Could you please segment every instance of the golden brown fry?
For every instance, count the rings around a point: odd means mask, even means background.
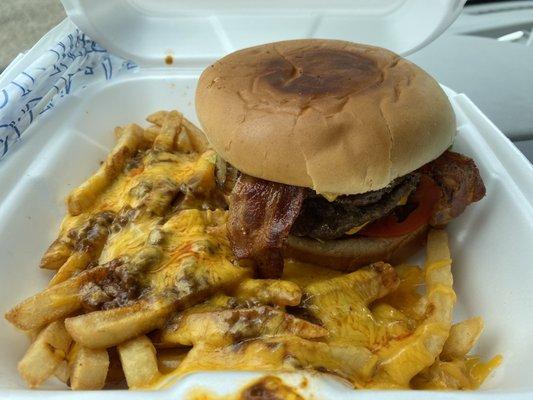
[[[66,360],[62,360],[57,367],[54,372],[55,377],[56,377],[62,382],[66,384],[68,382],[69,378],[69,372],[68,361]]]
[[[153,143],[154,142],[156,137],[160,134],[160,127],[158,126],[150,126],[144,129],[144,136],[145,140],[149,143]]]
[[[106,349],[97,350],[87,348],[75,343],[69,354],[69,369],[70,385],[73,390],[97,390],[104,387],[109,365],[109,357]]]
[[[134,123],[125,127],[124,133],[120,136],[115,147],[97,172],[81,185],[70,193],[67,199],[68,210],[71,215],[77,215],[88,209],[94,203],[96,199],[110,184],[113,180],[122,170],[127,160],[134,155],[135,151],[143,145],[143,129]]]
[[[193,173],[187,182],[187,187],[195,194],[206,195],[215,189],[216,184],[215,179],[215,166],[216,154],[212,151],[205,151],[197,161]]]
[[[413,389],[432,390],[477,390],[486,378],[496,367],[500,365],[502,358],[498,355],[486,362],[481,361],[478,357],[469,357],[465,359],[456,359],[452,361],[446,361],[436,360],[434,364],[429,367],[413,378],[411,385]]]
[[[378,352],[379,362],[376,374],[368,386],[376,388],[389,388],[393,387],[408,388],[412,378],[433,364],[441,352],[450,331],[452,312],[455,300],[455,293],[452,286],[451,262],[447,234],[442,230],[431,230],[428,235],[426,264],[425,265],[425,278],[427,293],[428,315],[418,326],[412,335],[405,339],[393,341]]]
[[[342,344],[328,344],[321,342],[316,342],[294,337],[286,339],[278,339],[286,343],[286,352],[293,357],[306,368],[325,369],[346,378],[359,387],[361,382],[366,382],[374,373],[378,359],[372,352],[365,347],[353,345],[349,346]]]
[[[194,124],[190,121],[187,118],[183,117],[181,123],[186,128],[188,135],[190,141],[195,151],[199,153],[203,153],[209,148],[209,144],[206,138],[204,133]],[[168,112],[169,111],[159,111],[154,113],[147,117],[147,120],[157,126],[161,127]]]
[[[318,338],[326,336],[328,332],[323,328],[280,310],[269,307],[263,306],[246,309],[225,310],[184,315],[175,326],[170,326],[162,331],[161,339],[162,343],[168,343],[184,345],[191,345],[203,342],[213,345],[222,346],[252,338],[292,335],[310,339]]]
[[[129,388],[140,388],[149,386],[152,382],[160,376],[157,361],[155,348],[149,339],[145,336],[141,336],[123,343],[117,346],[121,362],[126,379]]]
[[[97,281],[106,276],[108,272],[105,267],[97,267],[86,271],[66,281],[51,287],[23,301],[6,313],[5,318],[18,328],[24,330],[28,330],[35,329],[56,320],[72,314],[81,308],[82,301],[79,295],[80,288],[86,283],[90,281]]]
[[[59,269],[67,260],[70,256],[72,251],[72,246],[60,237],[51,244],[43,256],[40,263],[40,268],[55,270]]]
[[[411,319],[395,308],[388,304],[384,303],[378,303],[371,308],[371,311],[377,323],[385,329],[387,337],[391,339],[397,339],[405,337],[412,333],[415,327],[415,321]]]
[[[171,372],[175,370],[181,363],[187,355],[190,348],[169,348],[165,349],[157,349],[157,358],[158,368],[161,373],[166,374]]]
[[[149,115],[146,119],[149,122],[159,127],[161,127],[163,124],[165,118],[168,113],[168,111],[162,110],[160,110]]]
[[[349,380],[354,383],[363,382],[371,376],[376,366],[377,357],[367,349],[361,346],[328,345],[322,342],[317,342],[292,336],[261,339],[244,341],[237,346],[233,345],[221,347],[215,346],[208,343],[199,343],[193,347],[172,375],[177,377],[194,371],[215,370],[292,371],[296,369],[325,369]]]
[[[483,330],[483,321],[481,317],[475,317],[463,321],[459,323],[452,325],[449,335],[445,343],[440,357],[442,360],[449,361],[464,357],[473,347],[479,338]]]
[[[87,266],[91,260],[91,256],[88,252],[78,251],[72,253],[68,259],[59,269],[49,282],[49,286],[53,286],[62,282],[63,282],[71,277],[77,272],[84,270]]]
[[[370,303],[395,290],[400,282],[393,267],[385,263],[376,263],[368,267],[363,268],[357,271],[334,278],[313,283],[305,287],[301,308],[305,313],[314,317],[329,331],[328,342],[344,343],[348,345],[363,345],[375,350],[385,344],[390,340],[387,329],[376,322],[368,307]]]
[[[209,144],[205,135],[198,127],[187,119],[188,118],[183,117],[182,122],[183,126],[186,128],[189,135],[189,140],[190,140],[195,151],[199,153],[203,153],[209,149]]]
[[[175,140],[175,146],[178,151],[186,153],[190,153],[190,152],[194,151],[194,147],[190,140],[189,135],[186,128],[182,125],[181,128]]]
[[[170,300],[161,299],[161,300],[150,302],[141,300],[131,306],[101,311],[97,311],[65,319],[65,326],[75,341],[86,347],[96,349],[109,347],[120,344],[126,340],[133,338],[157,328],[161,327],[169,315],[177,306],[175,302]]]
[[[154,140],[153,148],[158,151],[164,151],[171,152],[174,148],[174,143],[178,134],[182,119],[182,114],[177,111],[169,111],[165,116],[162,122],[159,135]]]
[[[299,304],[301,299],[302,293],[300,287],[296,284],[290,281],[274,279],[249,279],[241,282],[234,293],[237,298],[246,301],[256,302],[267,305],[288,306],[295,306]]]
[[[62,321],[55,321],[42,330],[31,345],[18,365],[18,371],[31,389],[39,386],[54,373],[55,370],[66,357],[71,341],[70,337],[65,329]]]

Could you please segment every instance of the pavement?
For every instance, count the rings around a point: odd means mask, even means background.
[[[49,30],[66,17],[65,13],[59,0],[0,0],[0,72],[20,53],[30,48]]]

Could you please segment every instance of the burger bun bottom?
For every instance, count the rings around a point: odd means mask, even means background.
[[[305,262],[347,272],[355,270],[362,266],[375,262],[382,261],[392,263],[399,263],[417,252],[425,242],[429,226],[425,225],[411,233],[396,237],[386,238],[372,238],[361,236],[355,236],[350,238],[322,241],[306,237],[289,236],[285,243],[284,256],[288,258],[293,258]]]

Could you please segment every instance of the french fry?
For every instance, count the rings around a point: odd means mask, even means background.
[[[137,125],[134,124],[126,126],[115,147],[97,172],[81,185],[70,193],[67,199],[68,210],[71,215],[77,215],[88,209],[94,203],[96,199],[110,184],[123,168],[126,162],[143,143],[143,129]]]
[[[187,130],[184,126],[181,126],[181,128],[175,140],[175,146],[177,150],[186,153],[190,153],[194,151],[194,147],[189,137]]]
[[[5,318],[18,328],[26,331],[38,328],[51,322],[72,314],[81,308],[82,301],[79,295],[80,288],[86,283],[90,281],[97,281],[106,276],[108,272],[105,267],[98,267],[85,271],[66,281],[51,287],[23,301],[6,313]]]
[[[141,388],[147,386],[160,376],[156,355],[156,351],[150,340],[145,336],[138,337],[122,343],[117,347],[125,376],[129,388]]]
[[[452,286],[453,282],[451,270],[450,254],[447,235],[444,230],[431,230],[428,235],[425,271],[426,295],[429,313],[412,334],[407,339],[393,341],[378,352],[379,362],[373,381],[367,386],[375,388],[408,388],[413,377],[432,365],[438,357],[450,332],[452,313],[455,300],[455,293]]]
[[[70,385],[73,390],[97,390],[103,388],[105,384],[109,363],[109,357],[106,349],[97,350],[87,348],[75,343],[72,348],[69,354],[69,369]]]
[[[169,315],[176,307],[175,302],[168,300],[161,299],[161,300],[150,302],[141,300],[131,306],[124,307],[101,311],[96,311],[74,317],[68,318],[65,321],[66,328],[75,341],[88,348],[97,349],[105,348],[117,345],[129,339],[133,338],[157,328],[161,327]]]
[[[393,291],[398,287],[399,279],[393,267],[385,263],[377,263],[348,274],[310,284],[304,288],[302,310],[320,321],[329,332],[328,342],[340,342],[352,345],[364,345],[371,349],[376,349],[382,346],[384,342],[388,341],[387,332],[373,317],[368,307],[369,304]]]
[[[51,280],[49,285],[52,286],[66,280],[85,269],[91,261],[98,259],[109,234],[109,228],[116,214],[108,212],[102,212],[93,216],[83,225],[82,225],[77,233],[82,236],[76,242],[74,247],[75,249],[67,260],[59,269]]]
[[[295,283],[288,281],[276,279],[247,279],[239,284],[234,294],[237,298],[253,302],[257,302],[268,305],[287,306],[295,306],[300,303],[302,294],[300,287]]]
[[[154,125],[148,127],[144,129],[144,136],[145,140],[149,143],[153,143],[154,142],[156,137],[160,134],[160,126],[156,126]]]
[[[157,349],[157,358],[158,368],[161,373],[166,374],[171,372],[177,369],[186,356],[190,348],[169,348],[165,349]]]
[[[179,321],[176,326],[163,329],[161,336],[161,342],[168,344],[191,345],[203,342],[220,346],[228,345],[234,342],[257,337],[267,337],[291,335],[311,339],[327,336],[327,330],[321,327],[282,311],[269,307],[263,306],[246,309],[234,309],[184,315]]]
[[[215,166],[216,154],[210,150],[203,153],[197,161],[194,169],[194,173],[192,174],[187,182],[187,187],[195,194],[207,195],[214,189],[216,184],[215,179]]]
[[[186,128],[189,135],[189,140],[190,140],[195,151],[201,154],[202,153],[209,149],[209,144],[205,135],[198,127],[187,119],[188,118],[183,117],[182,122],[183,126]]]
[[[456,359],[464,357],[473,347],[479,338],[483,330],[483,321],[481,317],[474,317],[452,325],[449,335],[444,345],[442,352],[440,356],[442,360],[450,361]]]
[[[177,369],[175,375],[178,376],[195,371],[214,369],[225,370],[292,371],[298,368],[326,369],[353,382],[364,381],[371,377],[376,365],[377,357],[364,347],[360,346],[331,345],[321,342],[317,342],[292,336],[264,339],[262,338],[243,342],[240,346],[226,346],[222,347],[214,346],[208,343],[199,343],[192,348]]]
[[[56,377],[62,382],[66,384],[68,382],[69,378],[69,372],[68,361],[66,360],[62,360],[57,367],[54,372],[55,377]]]
[[[190,141],[195,151],[199,153],[203,153],[209,148],[209,144],[205,135],[198,127],[187,119],[188,118],[183,117],[181,122],[187,131]],[[154,113],[147,117],[147,120],[157,126],[161,127],[168,112],[169,111],[159,111]]]
[[[178,134],[182,119],[182,114],[177,111],[171,111],[166,113],[161,126],[159,135],[155,138],[153,146],[155,150],[167,151],[168,152],[172,151],[174,147],[174,143]]]
[[[58,238],[51,244],[45,253],[41,260],[40,264],[40,268],[46,269],[57,270],[65,263],[70,256],[72,251],[72,247],[61,238]]]
[[[34,388],[40,386],[44,381],[50,377],[65,358],[71,343],[71,339],[66,330],[62,321],[55,321],[42,330],[31,345],[22,359],[18,364],[18,371],[27,383],[30,388]]]
[[[49,286],[53,286],[62,282],[63,282],[71,277],[77,272],[84,270],[87,266],[91,260],[91,255],[87,252],[81,251],[77,251],[72,253],[65,263],[60,267],[56,273],[49,282]]]
[[[168,111],[162,110],[160,110],[149,115],[146,119],[149,122],[159,127],[161,127],[163,124],[165,118],[168,113]]]

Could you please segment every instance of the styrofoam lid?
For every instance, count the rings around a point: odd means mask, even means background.
[[[257,44],[281,40],[310,37],[340,39],[382,46],[403,55],[413,52],[435,39],[456,19],[466,0],[252,0],[61,0],[68,15],[79,28],[110,51],[144,66],[164,66],[170,64],[177,66],[190,66],[201,65],[232,51]]]

